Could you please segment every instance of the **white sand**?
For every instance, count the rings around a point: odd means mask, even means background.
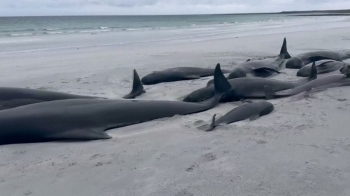
[[[21,144],[0,146],[0,196],[30,195],[35,196],[60,196],[64,195],[85,196],[119,196],[130,195],[159,196],[172,195],[176,196],[237,195],[290,195],[341,196],[350,195],[350,98],[350,87],[340,87],[321,92],[308,97],[298,96],[271,101],[275,106],[274,112],[255,121],[244,121],[218,128],[214,132],[206,133],[195,129],[196,125],[209,121],[214,113],[224,114],[237,106],[233,103],[222,104],[212,110],[193,115],[173,117],[108,131],[113,138],[109,140],[72,143],[56,143]],[[190,66],[213,67],[219,62],[226,68],[249,58],[278,55],[284,37],[287,37],[289,51],[292,55],[311,50],[330,49],[350,49],[350,18],[330,18],[325,18],[306,23],[286,23],[262,30],[263,27],[243,32],[230,32],[216,35],[148,43],[121,44],[103,45],[113,39],[114,33],[106,34],[75,36],[57,36],[29,39],[24,42],[15,43],[0,39],[0,86],[8,86],[38,88],[79,94],[94,95],[117,98],[129,93],[132,79],[132,69],[136,68],[141,77],[155,70],[178,66]],[[205,85],[209,78],[199,80],[177,82],[145,87],[147,92],[138,99],[160,99],[177,100],[183,96]],[[280,74],[274,78],[294,81],[296,70],[283,70],[288,74]],[[76,45],[82,44],[98,46],[65,48],[76,38]],[[17,38],[20,42],[26,38]],[[14,52],[19,50],[28,52]]]

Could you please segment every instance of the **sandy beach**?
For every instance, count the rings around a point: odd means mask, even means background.
[[[272,113],[253,121],[248,120],[221,127],[212,132],[206,132],[196,129],[197,126],[209,122],[214,113],[222,115],[236,107],[239,103],[225,103],[205,112],[192,115],[173,117],[107,131],[113,138],[109,140],[84,142],[59,142],[5,145],[0,147],[0,196],[60,196],[64,195],[85,196],[223,196],[231,195],[248,196],[268,195],[305,196],[341,196],[350,195],[350,119],[350,87],[338,87],[307,96],[303,94],[271,101],[276,108]],[[214,67],[218,63],[228,69],[250,58],[272,57],[278,55],[284,37],[288,38],[288,52],[293,56],[305,51],[350,49],[350,17],[337,16],[302,19],[296,21],[268,23],[260,25],[248,24],[237,30],[227,27],[186,31],[167,30],[145,33],[142,38],[136,31],[123,34],[107,33],[72,35],[56,35],[26,38],[0,39],[0,86],[36,88],[78,94],[117,98],[129,93],[132,83],[132,70],[136,69],[141,77],[153,71],[180,66]],[[144,87],[147,92],[136,99],[178,100],[195,90],[204,86],[211,77],[196,80],[167,83]],[[281,74],[271,77],[282,80],[297,80],[296,70],[283,69]],[[127,37],[134,42],[122,42]]]

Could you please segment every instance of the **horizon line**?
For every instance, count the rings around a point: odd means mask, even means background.
[[[345,11],[349,13],[350,13],[350,9],[335,9],[333,10],[297,10],[289,11],[269,12],[252,12],[232,13],[218,13],[198,14],[140,14],[142,15],[134,14],[127,15],[109,14],[104,15],[102,14],[87,14],[67,15],[17,15],[1,16],[0,14],[0,17],[62,17],[83,16],[182,16],[203,15],[243,15],[264,14],[292,14],[303,13],[324,12],[331,12],[329,13]]]

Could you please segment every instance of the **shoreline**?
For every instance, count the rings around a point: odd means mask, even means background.
[[[339,195],[350,195],[350,174],[349,161],[350,132],[342,127],[350,127],[348,116],[350,109],[350,87],[341,87],[326,90],[305,98],[303,94],[293,97],[271,100],[276,109],[270,114],[253,121],[244,121],[221,127],[217,127],[215,131],[208,133],[197,130],[195,126],[209,122],[214,113],[223,115],[236,107],[235,103],[222,104],[206,112],[190,115],[167,118],[111,130],[106,132],[114,138],[104,141],[78,142],[61,143],[57,142],[0,146],[0,196],[20,195],[51,196],[72,195],[80,196],[93,195],[108,196],[113,195],[176,196],[205,195],[316,195],[320,196]],[[292,55],[307,51],[327,49],[327,50],[350,49],[350,20],[345,16],[341,21],[317,21],[299,24],[276,24],[276,28],[253,27],[251,31],[245,31],[206,37],[148,43],[105,46],[11,53],[0,53],[0,81],[3,86],[38,88],[87,95],[96,95],[111,98],[118,98],[130,92],[132,81],[132,70],[136,69],[141,77],[153,71],[180,66],[213,67],[218,63],[222,63],[222,68],[231,68],[249,58],[259,58],[278,55],[284,37],[287,38],[288,51]],[[145,86],[146,93],[136,99],[179,100],[183,96],[205,85],[211,77],[201,79]],[[55,40],[46,39],[26,45],[19,43],[12,48],[40,48],[69,44],[79,45],[85,42],[100,43],[110,42],[116,35],[99,34],[97,39],[91,41],[88,36],[63,37],[53,36]],[[272,79],[289,80],[299,80],[295,75],[297,70],[282,69],[285,74],[275,75]]]

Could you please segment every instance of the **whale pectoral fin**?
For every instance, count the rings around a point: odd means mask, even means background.
[[[252,74],[256,77],[264,77],[272,75],[274,73],[282,73],[277,70],[272,68],[264,67],[260,67],[262,68],[259,68],[252,70]]]
[[[279,70],[267,67],[261,67],[263,68],[258,68],[253,71],[267,71],[276,73],[280,73]]]
[[[201,77],[198,75],[186,75],[188,76],[184,76],[183,78],[189,80],[195,79],[199,79]]]
[[[58,140],[90,140],[107,139],[111,139],[112,137],[107,134],[102,130],[86,129],[76,129],[74,130],[69,131],[65,131],[58,133],[52,134],[46,137],[47,139]]]
[[[243,103],[253,103],[253,101],[248,99],[241,99],[240,101]]]
[[[255,115],[251,117],[250,116],[250,121],[253,121],[261,117],[260,116],[260,115],[257,114]]]
[[[318,65],[320,67],[326,67],[328,62],[332,62],[330,61],[326,62],[324,62]]]
[[[267,100],[275,98],[274,97],[274,95],[275,93],[271,87],[267,85],[264,86],[265,97]]]

